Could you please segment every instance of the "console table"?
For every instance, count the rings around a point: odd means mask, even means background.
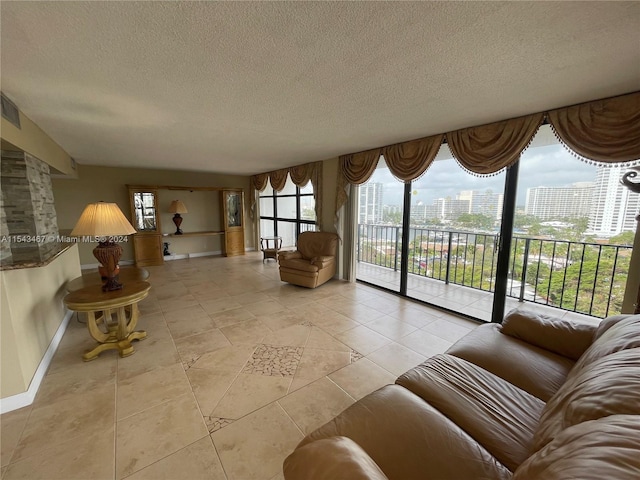
[[[83,361],[89,361],[95,359],[102,351],[113,349],[118,349],[121,357],[125,357],[135,353],[131,341],[146,339],[147,333],[142,330],[135,331],[139,315],[138,302],[148,296],[151,285],[145,281],[138,280],[126,282],[121,290],[103,292],[100,284],[93,284],[81,286],[64,297],[64,303],[70,310],[87,313],[87,324],[90,335],[98,342],[97,346],[83,355]],[[69,283],[68,287],[77,287],[83,283],[82,276]]]

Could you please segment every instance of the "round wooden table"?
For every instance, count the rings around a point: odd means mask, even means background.
[[[93,271],[85,274],[70,281],[65,286],[67,292],[73,292],[85,287],[93,285],[101,285],[105,282],[97,271]],[[146,281],[150,275],[147,269],[134,267],[123,267],[118,274],[119,281],[124,284],[137,281]]]
[[[83,355],[83,361],[89,361],[95,359],[100,353],[106,350],[115,349],[119,350],[120,356],[125,357],[135,353],[131,341],[146,339],[147,332],[141,330],[135,331],[139,315],[138,302],[148,296],[151,285],[145,281],[127,281],[121,290],[103,292],[100,283],[83,286],[64,296],[64,303],[70,310],[87,313],[87,324],[90,335],[98,342],[97,346]],[[69,283],[76,282],[80,277]]]

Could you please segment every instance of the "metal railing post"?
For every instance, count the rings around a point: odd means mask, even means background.
[[[520,290],[519,301],[522,302],[524,301],[525,286],[527,270],[528,262],[529,249],[530,245],[530,239],[525,237],[525,244],[523,256],[523,261]],[[514,267],[515,269],[515,264]]]
[[[394,271],[397,271],[398,255],[398,239],[399,227],[394,227],[395,229],[395,237],[394,256]]]
[[[447,259],[445,277],[445,284],[449,284],[450,268],[451,251],[452,245],[452,232],[450,231],[447,233],[449,234],[448,243]]]

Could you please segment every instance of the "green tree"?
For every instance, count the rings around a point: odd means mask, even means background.
[[[480,230],[487,230],[492,228],[494,223],[494,219],[490,216],[481,214],[475,214],[465,213],[460,215],[459,215],[456,221],[461,227],[466,228]]]
[[[613,245],[624,245],[633,246],[634,241],[635,237],[635,232],[627,231],[610,238],[609,243]]]
[[[521,213],[516,213],[514,219],[514,227],[518,229],[528,228],[534,225],[539,225],[540,221],[537,216],[532,215],[528,215]]]

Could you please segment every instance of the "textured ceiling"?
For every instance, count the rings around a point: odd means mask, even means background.
[[[433,134],[640,89],[640,2],[23,2],[1,1],[1,90],[81,164],[132,166],[252,174]]]

